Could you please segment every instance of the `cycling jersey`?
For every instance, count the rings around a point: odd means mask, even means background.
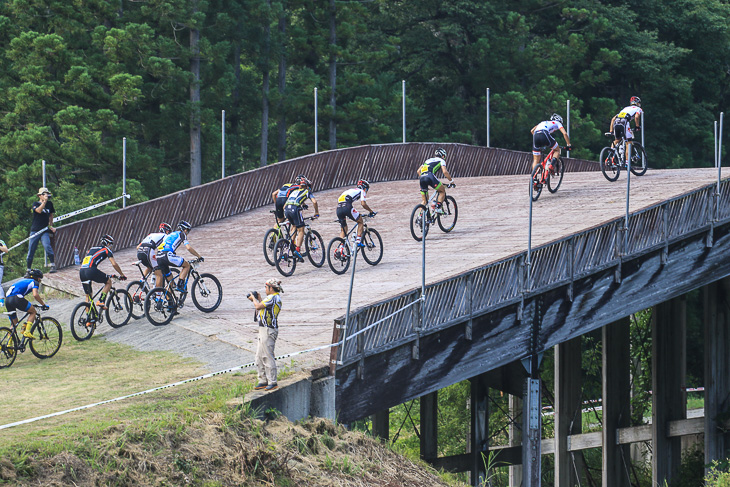
[[[293,183],[287,183],[282,186],[279,190],[277,194],[277,198],[286,197],[288,198],[292,192],[300,188],[299,187],[299,186]]]
[[[96,268],[101,262],[107,258],[113,257],[113,253],[109,248],[105,247],[97,246],[90,249],[87,255],[82,262],[81,268]]]
[[[353,188],[345,191],[339,196],[338,201],[338,206],[347,203],[351,204],[355,201],[366,201],[366,193],[363,189],[359,188]]]
[[[169,252],[175,253],[178,247],[182,244],[189,245],[189,240],[188,242],[187,237],[183,231],[175,231],[166,236],[157,248],[160,253]]]
[[[167,234],[161,232],[159,233],[152,233],[147,236],[137,247],[152,248],[152,247],[156,248],[159,246],[167,235]]]
[[[291,193],[286,202],[286,205],[290,205],[299,206],[307,199],[313,196],[308,188],[303,188],[299,187],[299,188]]]
[[[622,109],[616,116],[616,122],[614,123],[619,123],[619,121],[629,121],[634,119],[637,113],[641,114],[644,111],[639,107],[634,105],[630,105]]]
[[[278,329],[278,315],[282,305],[282,301],[280,296],[277,292],[273,294],[268,295],[260,302],[267,307],[263,309],[259,310],[259,325],[271,328]]]
[[[23,279],[17,282],[10,287],[7,292],[8,297],[14,296],[23,297],[39,287],[38,283],[33,279]]]
[[[535,133],[539,131],[546,131],[550,134],[554,133],[554,132],[563,128],[562,124],[556,121],[548,120],[549,121],[544,121],[538,124],[535,129]]]
[[[419,174],[422,175],[429,172],[435,175],[438,170],[446,167],[446,162],[443,158],[437,157],[432,158],[428,159],[420,166],[419,170]]]

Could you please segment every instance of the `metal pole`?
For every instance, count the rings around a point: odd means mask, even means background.
[[[222,173],[221,178],[225,178],[225,110],[222,110],[221,127],[221,133],[222,137],[221,141],[222,161]]]
[[[716,205],[715,211],[716,219],[720,220],[719,219],[719,208],[720,192],[721,170],[722,139],[723,126],[724,112],[721,112],[720,116],[719,131],[717,139],[717,165],[718,171],[716,195]]]
[[[126,195],[126,141],[126,137],[123,137],[123,191],[123,195]],[[124,209],[126,206],[126,198],[122,198],[123,206]]]
[[[403,119],[402,126],[402,137],[403,143],[406,143],[406,89],[405,80],[402,80],[402,115]]]
[[[317,89],[315,86],[314,91],[314,139],[315,137],[314,146],[314,152],[317,153],[318,151],[318,104]]]
[[[490,88],[486,88],[486,111],[487,131],[487,147],[490,147]]]
[[[629,220],[629,213],[630,191],[631,169],[631,152],[629,151],[628,157],[626,157],[627,186],[626,193],[626,205],[625,218],[624,235],[624,239],[623,254],[627,253],[628,246]]]
[[[641,141],[642,147],[645,147],[645,130],[644,117],[644,113],[642,110],[641,117]],[[646,151],[642,152],[642,166],[645,167],[646,165],[645,156],[645,152]]]
[[[532,188],[533,185],[532,172],[530,174],[530,181],[528,194],[529,200],[529,213],[528,236],[527,261],[526,262],[526,281],[525,290],[529,290],[530,286],[530,277],[531,257],[531,241],[533,213],[533,209]]]
[[[426,246],[425,242],[426,238],[426,220],[428,213],[428,202],[427,200],[426,208],[422,216],[422,276],[421,297],[422,301],[421,306],[421,313],[422,319],[421,323],[423,323],[424,316],[425,310],[425,276],[426,254]]]
[[[345,337],[349,331],[349,324],[351,304],[354,283],[355,269],[356,267],[357,255],[360,249],[354,244],[354,251],[351,255],[352,259],[352,269],[351,273],[349,290],[346,314],[340,357],[340,363],[344,355],[344,351],[346,344]],[[345,239],[345,245],[351,248],[348,236],[346,234]]]
[[[570,136],[570,101],[568,98],[567,102],[566,111],[566,130],[569,138]],[[567,153],[567,157],[570,157],[570,152],[568,149]]]
[[[46,161],[44,160],[42,160],[42,186],[45,187],[46,187]]]

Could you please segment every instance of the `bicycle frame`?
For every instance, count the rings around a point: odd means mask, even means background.
[[[285,218],[284,222],[279,223],[274,210],[270,210],[274,217],[275,224],[273,228],[278,232],[277,238],[285,238],[290,239],[291,235],[291,223]],[[285,235],[283,229],[287,230]]]
[[[27,311],[23,316],[14,323],[10,320],[11,324],[11,328],[13,332],[13,340],[20,345],[16,346],[16,350],[22,353],[25,351],[26,344],[31,340],[21,333],[22,334],[18,334],[17,328],[20,324],[24,322],[29,315]],[[41,320],[41,316],[39,311],[37,311],[35,320],[30,327],[39,326]],[[15,311],[11,312],[3,312],[9,317],[10,313],[15,313]]]
[[[356,221],[355,224],[350,228],[345,236],[345,241],[348,242],[348,246],[350,247],[351,253],[354,252],[355,239],[352,238],[352,235],[356,230],[358,226]],[[368,231],[368,222],[371,218],[366,215],[361,215],[363,222],[363,230],[361,238],[365,236]],[[334,222],[339,224],[339,220],[334,220]]]

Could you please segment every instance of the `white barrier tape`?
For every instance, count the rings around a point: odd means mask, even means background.
[[[123,198],[130,198],[130,194],[125,194],[119,197],[95,204],[85,208],[73,211],[64,215],[54,218],[54,223],[75,216],[84,212],[92,210],[106,205]],[[8,251],[12,250],[18,247],[33,238],[47,231],[49,228],[44,228],[12,246],[13,247],[8,248]],[[6,253],[2,253],[3,256]]]
[[[422,296],[417,300],[401,308],[381,319],[371,324],[355,333],[350,336],[346,337],[345,340],[349,340],[359,335],[390,318],[394,316],[398,313],[422,301],[425,301],[425,298]]]

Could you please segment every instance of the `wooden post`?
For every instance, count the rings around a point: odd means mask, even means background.
[[[385,409],[387,410],[380,411],[376,413],[371,416],[373,436],[385,442],[389,441],[389,409]]]
[[[725,460],[730,446],[730,436],[718,428],[717,414],[727,411],[726,399],[730,394],[730,312],[727,307],[730,302],[730,278],[725,278],[702,288],[704,307],[704,346],[705,352],[704,373],[705,399],[704,403],[705,421],[704,430],[705,452],[705,464],[709,464],[714,460]]]
[[[513,420],[509,426],[509,446],[520,446],[522,443],[522,429],[516,425],[519,417],[520,419],[523,413],[522,408],[522,397],[511,395],[509,397],[509,408],[510,416]],[[509,466],[509,487],[520,487],[522,484],[522,465]]]
[[[420,423],[421,427],[420,446],[420,455],[423,460],[435,460],[438,456],[438,429],[437,425],[438,415],[438,391],[420,397]]]
[[[486,478],[486,471],[485,464],[488,454],[488,441],[489,437],[488,424],[489,420],[488,407],[488,388],[483,376],[478,376],[470,379],[471,387],[471,461],[471,485],[476,486],[481,486]]]
[[[603,368],[602,403],[603,410],[602,487],[630,487],[630,478],[628,473],[630,465],[630,449],[628,445],[617,445],[617,429],[630,426],[630,323],[628,317],[602,328],[603,352],[602,364]]]
[[[652,470],[653,485],[663,485],[665,480],[670,483],[681,462],[681,441],[680,437],[670,438],[668,434],[669,420],[686,419],[686,393],[685,389],[686,357],[686,304],[684,296],[659,304],[653,308],[652,325],[652,434],[653,441]]]
[[[581,338],[579,337],[555,346],[555,457],[554,486],[570,486],[577,485],[575,469],[571,454],[568,450],[568,436],[582,432],[581,402],[581,382],[582,378],[581,363]]]

